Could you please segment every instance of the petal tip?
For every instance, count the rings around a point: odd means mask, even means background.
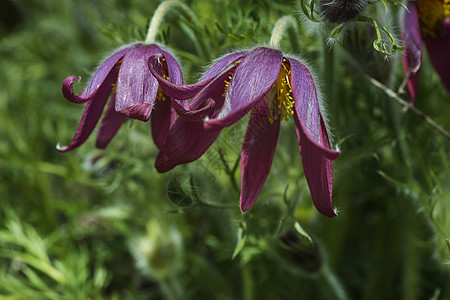
[[[246,213],[252,206],[253,205],[249,205],[245,203],[243,203],[240,205],[241,211],[242,213]]]
[[[68,146],[62,146],[58,143],[56,146],[56,149],[60,152],[64,152],[68,151]]]
[[[141,121],[146,122],[150,119],[150,117],[152,110],[152,104],[141,103],[124,109],[119,110],[118,112],[130,118],[137,119]]]

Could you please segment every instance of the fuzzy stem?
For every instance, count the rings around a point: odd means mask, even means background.
[[[145,42],[148,43],[155,43],[157,33],[161,23],[166,14],[173,8],[177,8],[183,13],[184,13],[188,20],[193,22],[198,25],[197,19],[193,12],[189,8],[189,7],[182,3],[174,0],[170,0],[161,3],[156,10],[150,22],[148,31]]]
[[[298,49],[298,45],[297,40],[298,39],[294,38],[297,34],[297,24],[295,20],[292,16],[283,16],[277,21],[273,28],[270,40],[270,45],[275,48],[279,48],[281,40],[285,32],[288,28],[292,29],[293,32],[290,33],[290,38],[293,48]]]

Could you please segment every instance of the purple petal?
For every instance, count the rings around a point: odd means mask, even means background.
[[[193,97],[204,87],[212,80],[212,78],[195,84],[189,85],[180,85],[166,80],[160,75],[161,63],[161,55],[154,55],[149,58],[148,63],[148,67],[153,76],[155,77],[164,93],[170,97],[174,99],[181,100],[185,100],[189,99]]]
[[[115,111],[115,93],[111,96],[111,100],[104,115],[98,131],[97,136],[96,147],[102,149],[106,148],[107,146],[118,131],[124,122],[127,117]]]
[[[147,66],[148,59],[152,55],[161,53],[160,48],[156,45],[152,44],[148,45],[140,44],[135,44],[125,56],[119,71],[116,90],[116,111],[119,111],[129,117],[138,119],[144,121],[148,120],[155,101],[159,86],[157,81],[152,75]]]
[[[160,172],[165,172],[180,164],[191,162],[201,157],[208,149],[217,138],[221,130],[206,131],[203,127],[204,122],[188,120],[183,117],[179,117],[172,127],[163,147],[158,155],[155,163],[156,169]],[[197,113],[207,107],[206,100],[215,103],[218,108],[223,104],[224,99],[223,95],[224,85],[224,76],[228,76],[228,73],[219,75],[208,87],[208,91],[206,88],[199,94],[200,98],[197,97],[192,100],[193,113]],[[215,111],[212,115],[217,114]],[[202,95],[204,92],[204,98]]]
[[[291,67],[291,85],[294,101],[295,112],[298,119],[306,136],[318,149],[321,152],[330,159],[336,159],[340,152],[331,151],[329,145],[329,141],[327,141],[327,146],[322,143],[325,134],[321,127],[321,122],[322,118],[319,109],[320,109],[316,90],[313,79],[310,72],[305,66],[295,59],[287,58]]]
[[[109,84],[97,90],[95,93],[97,93],[96,97],[91,100],[87,102],[81,119],[77,130],[72,140],[68,146],[61,147],[57,146],[57,149],[62,152],[70,151],[78,147],[84,143],[90,135],[95,127],[101,115],[107,100],[112,87],[111,84]],[[118,72],[113,70],[111,73]]]
[[[272,125],[269,121],[269,107],[266,105],[255,108],[252,112],[243,144],[241,156],[241,191],[240,202],[241,210],[244,212],[252,207],[259,194],[270,171],[279,133],[280,123],[280,119],[275,120]]]
[[[305,176],[308,183],[314,205],[318,211],[329,217],[337,216],[332,207],[333,168],[332,165],[332,160],[326,157],[319,149],[315,143],[309,138],[296,113],[295,114],[294,118],[296,125],[296,132]],[[325,125],[321,117],[322,138],[321,142],[326,148],[330,148],[328,137]]]
[[[169,75],[170,80],[171,82],[176,84],[181,85],[183,84],[182,72],[180,67],[178,63],[174,57],[165,49],[161,47],[161,52],[165,58],[166,59]]]
[[[241,51],[239,52],[238,52],[226,55],[223,57],[218,59],[216,63],[215,62],[202,77],[201,81],[209,79],[215,77],[221,73],[232,64],[241,58],[245,56],[248,52],[249,51]]]
[[[181,85],[171,80],[171,83],[163,78],[158,71],[158,67],[161,63],[161,56],[155,55],[150,58],[148,64],[150,70],[155,77],[158,81],[160,85],[162,90],[170,97],[174,99],[181,100],[186,100],[191,98],[195,96],[202,89],[212,81],[214,77],[218,75],[225,70],[228,66],[241,57],[242,57],[245,52],[239,52],[226,56],[213,65],[198,83],[190,85]]]
[[[158,149],[162,149],[166,139],[169,134],[170,129],[176,121],[176,114],[173,108],[169,99],[162,101],[157,101],[155,104],[154,111],[151,118],[151,129],[154,142]]]
[[[178,85],[182,85],[183,83],[182,72],[180,67],[178,63],[174,57],[164,48],[160,48],[162,49],[162,53],[166,59],[168,70],[170,81],[171,82]],[[178,108],[179,107],[180,107],[184,109],[189,108],[189,105],[190,106],[188,101],[181,101],[175,100],[171,103],[176,103]]]
[[[406,74],[411,73],[407,83],[408,89],[412,100],[415,100],[418,80],[418,76],[422,58],[423,47],[417,11],[415,3],[410,0],[407,4],[408,9],[405,13],[403,21],[403,25],[402,38],[405,46],[405,50],[402,57],[404,69]]]
[[[175,110],[179,116],[187,120],[194,121],[202,121],[208,116],[212,115],[216,105],[215,101],[208,97],[208,101],[203,107],[199,107],[201,108],[194,110],[190,110],[192,109],[187,110],[176,101],[174,100],[172,101],[172,105]]]
[[[64,97],[68,100],[74,103],[84,103],[93,99],[100,93],[99,89],[109,86],[116,81],[117,77],[117,72],[113,71],[116,70],[118,61],[128,52],[130,48],[129,47],[118,51],[109,57],[98,69],[95,73],[90,82],[86,88],[80,95],[76,95],[73,90],[73,86],[74,80],[78,77],[72,76],[68,77],[64,80],[62,89]]]
[[[320,213],[330,217],[336,215],[332,207],[332,188],[333,176],[332,161],[339,156],[339,152],[331,150],[328,136],[326,128],[319,110],[319,106],[317,94],[312,76],[306,67],[295,59],[288,58],[291,68],[291,85],[295,106],[294,118],[296,127],[296,132],[300,150],[304,171],[311,193],[314,204]]]
[[[155,166],[158,172],[165,172],[170,170],[180,164],[191,162],[201,157],[218,137],[220,130],[216,131],[204,131],[202,122],[196,122],[185,120],[182,118],[178,118],[171,129],[170,133],[165,142],[164,148],[160,152],[155,162]]]
[[[446,89],[450,92],[450,19],[448,18],[443,21],[443,31],[442,35],[434,37],[426,36],[424,38],[430,60],[439,76]]]
[[[283,56],[279,50],[264,48],[257,48],[248,53],[248,54],[237,67],[235,72],[230,81],[226,94],[225,103],[224,107],[218,117],[205,122],[205,128],[211,130],[217,130],[233,124],[239,120],[253,107],[261,101],[266,93],[271,89],[279,74]]]
[[[234,73],[237,67],[235,65],[227,71],[215,77],[213,81],[212,81],[207,85],[193,98],[191,102],[191,106],[192,110],[196,110],[200,109],[209,103],[210,99],[214,99],[216,104],[215,109],[216,116],[220,111],[224,102],[225,80],[229,79],[229,76]]]

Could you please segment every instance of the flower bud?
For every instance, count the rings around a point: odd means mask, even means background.
[[[320,271],[323,265],[323,258],[320,250],[318,246],[314,241],[294,230],[286,230],[280,237],[277,249],[281,257],[289,266],[293,267],[297,270],[307,274],[314,274]]]
[[[130,245],[130,249],[136,261],[137,267],[145,274],[151,277],[159,279],[165,278],[177,269],[179,265],[181,256],[181,237],[178,231],[172,227],[168,228],[154,219],[147,224],[147,233],[134,239]]]
[[[324,19],[330,22],[337,23],[343,23],[355,18],[360,15],[367,5],[367,0],[321,0],[319,4],[321,13]]]

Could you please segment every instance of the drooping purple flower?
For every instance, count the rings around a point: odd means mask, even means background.
[[[240,205],[243,212],[251,208],[261,190],[270,170],[277,141],[281,121],[293,117],[305,175],[310,189],[314,205],[323,214],[330,217],[336,215],[332,207],[332,186],[333,176],[332,161],[338,157],[339,153],[331,149],[326,127],[321,112],[313,78],[306,66],[294,58],[285,56],[278,50],[260,47],[250,51],[236,53],[226,56],[220,60],[209,70],[198,84],[187,86],[178,86],[167,82],[152,69],[156,58],[151,58],[149,62],[150,68],[165,92],[172,97],[180,97],[184,92],[187,98],[198,92],[191,102],[191,109],[195,111],[213,102],[215,107],[206,112],[206,118],[201,121],[202,116],[187,118],[181,113],[171,130],[164,146],[161,150],[156,162],[156,168],[161,172],[167,171],[179,164],[192,161],[200,157],[214,141],[222,129],[235,123],[251,111],[247,131],[244,138],[241,155],[241,188]]]
[[[86,103],[84,111],[77,130],[72,140],[68,146],[58,147],[58,150],[63,152],[72,150],[83,144],[93,131],[101,116],[108,99],[111,98],[98,131],[96,146],[100,148],[105,148],[117,132],[127,117],[148,121],[153,110],[151,121],[153,138],[157,147],[161,148],[168,133],[176,118],[176,114],[169,99],[159,87],[158,82],[148,69],[147,61],[151,55],[160,55],[159,61],[155,63],[156,72],[164,78],[175,84],[182,84],[182,73],[179,65],[172,55],[164,48],[155,44],[149,44],[135,43],[122,48],[107,58],[94,74],[88,85],[80,95],[76,95],[73,89],[73,83],[77,77],[71,76],[65,79],[62,88],[63,94],[66,99],[74,103]],[[184,107],[181,103],[177,105]]]
[[[418,82],[418,78],[421,65],[423,48],[423,42],[425,43],[431,63],[438,74],[447,91],[450,91],[450,0],[428,0],[424,1],[409,1],[407,4],[408,11],[404,14],[402,36],[405,46],[403,58],[403,62],[405,73],[410,75],[407,84],[409,93],[412,101],[415,101]]]

